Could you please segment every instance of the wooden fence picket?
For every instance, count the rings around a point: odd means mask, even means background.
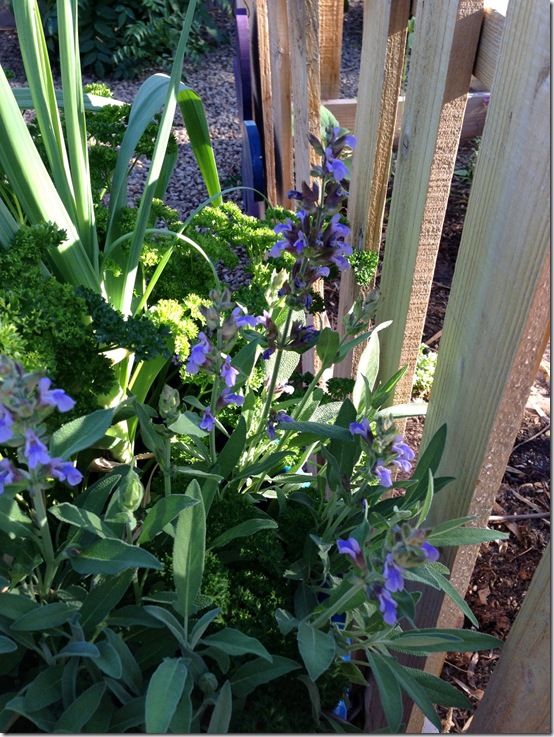
[[[397,386],[394,399],[396,403],[409,402],[416,361],[420,345],[460,135],[482,19],[482,0],[446,0],[440,3],[418,3],[403,122],[396,164],[396,170],[384,252],[377,322],[393,321],[383,342],[380,358],[380,378],[385,381],[401,366],[408,365],[408,370]]]
[[[423,447],[445,421],[448,427],[447,442],[439,472],[457,479],[437,496],[430,513],[429,525],[464,515],[476,515],[476,525],[487,522],[549,334],[549,213],[550,191],[549,134],[550,87],[549,8],[547,1],[510,4],[488,113],[445,320],[436,374],[425,424]],[[419,626],[456,626],[458,614],[452,605],[428,589],[421,600]],[[468,547],[462,549],[446,548],[444,562],[452,569],[451,581],[464,596],[478,552]],[[438,654],[427,658],[426,669],[438,675],[444,658]],[[419,718],[415,709],[408,731],[418,731]]]
[[[321,95],[322,99],[338,97],[340,92],[340,72],[343,28],[344,0],[320,0],[320,15],[319,34],[320,56],[320,75]]]
[[[378,250],[379,246],[396,119],[398,96],[401,82],[410,5],[409,0],[364,0],[364,21],[358,102],[355,130],[358,140],[354,159],[348,213],[351,228],[353,247]],[[358,294],[351,270],[346,270],[341,279],[338,314],[338,328],[342,330],[342,320]],[[352,375],[353,362],[361,351],[362,347],[335,367],[335,375],[348,378]]]

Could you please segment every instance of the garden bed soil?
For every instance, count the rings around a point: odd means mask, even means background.
[[[520,608],[536,567],[550,536],[549,450],[550,446],[550,360],[548,350],[531,394],[509,463],[498,492],[492,514],[498,516],[517,516],[518,520],[490,521],[490,526],[509,532],[509,540],[481,545],[466,599],[478,619],[482,631],[506,638]],[[236,181],[240,170],[240,132],[234,97],[232,45],[220,47],[206,57],[200,65],[192,65],[188,71],[187,80],[204,98],[222,181],[228,186]],[[469,195],[470,182],[467,176],[455,175],[446,216],[423,337],[423,341],[436,350],[440,345],[440,337]],[[498,657],[497,651],[447,655],[442,676],[466,692],[475,705],[482,697]],[[345,20],[341,91],[343,97],[356,95],[361,43],[361,2],[352,0]],[[184,214],[197,204],[195,194],[198,190],[191,171],[195,171],[189,146],[184,145],[179,155],[177,170],[169,190],[170,203]],[[15,72],[15,82],[23,83],[22,68],[13,31],[0,32],[0,62]],[[443,732],[463,733],[470,726],[471,714],[457,709],[442,709]],[[423,424],[421,418],[408,421],[407,436],[414,449],[420,445]],[[113,82],[114,94],[122,99],[131,99],[138,86],[136,82]],[[466,169],[475,147],[470,142],[460,148],[456,169]],[[326,302],[332,318],[338,304],[338,292],[336,283],[326,292]],[[187,141],[182,128],[177,128],[179,142]],[[526,519],[520,515],[541,514],[545,516]]]

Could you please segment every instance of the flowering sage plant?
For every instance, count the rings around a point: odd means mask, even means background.
[[[349,170],[342,159],[356,141],[340,128],[329,128],[321,140],[310,139],[320,161],[312,170],[313,182],[290,194],[299,207],[276,227],[276,240],[266,257],[274,267],[262,314],[250,314],[218,280],[201,312],[203,324],[188,354],[175,356],[184,384],[172,377],[155,398],[156,408],[142,402],[140,391],[112,408],[97,411],[56,428],[57,414],[71,410],[74,401],[46,377],[5,358],[0,363],[0,543],[2,547],[0,606],[0,728],[5,732],[16,719],[25,719],[42,732],[185,733],[343,731],[364,686],[373,679],[391,732],[402,727],[402,692],[412,698],[435,725],[441,726],[433,704],[470,706],[465,696],[433,676],[400,664],[395,654],[493,648],[497,640],[471,630],[418,630],[414,622],[422,586],[431,586],[448,594],[476,627],[474,616],[447,579],[448,569],[439,561],[440,547],[466,541],[465,517],[428,530],[424,525],[434,496],[449,480],[436,475],[447,432],[443,426],[418,458],[394,424],[407,410],[390,404],[402,370],[383,383],[377,380],[379,334],[387,325],[373,325],[377,294],[355,301],[339,332],[309,326],[306,312],[315,308],[313,283],[349,266],[349,229],[344,214]],[[359,343],[365,343],[351,391],[339,401],[327,391],[322,377]],[[109,457],[107,434],[123,423],[138,430],[142,450],[127,463]],[[293,375],[302,352],[314,347],[320,366],[299,393]],[[497,538],[499,533],[471,529],[471,542]]]

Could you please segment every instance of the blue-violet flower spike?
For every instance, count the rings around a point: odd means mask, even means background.
[[[393,486],[391,471],[385,466],[381,464],[383,464],[382,460],[378,460],[376,464],[373,469],[373,472],[377,478],[381,486],[388,488]]]
[[[389,591],[385,588],[379,587],[376,591],[377,598],[379,602],[381,612],[382,612],[385,623],[393,627],[397,621],[397,604]]]
[[[56,458],[50,462],[50,471],[53,477],[60,481],[65,482],[70,486],[76,486],[81,482],[83,477],[80,471],[70,462],[63,461],[62,459]]]
[[[48,377],[44,377],[39,380],[38,385],[40,400],[40,404],[48,406],[54,406],[62,413],[70,411],[75,405],[75,401],[61,389],[50,389],[51,381]]]
[[[229,355],[227,355],[223,364],[221,368],[220,375],[224,380],[227,387],[231,388],[235,385],[238,374],[239,376],[239,371],[231,365],[231,359]]]
[[[404,580],[402,568],[396,564],[391,553],[386,556],[383,573],[385,580],[384,586],[388,591],[393,592],[404,590]]]
[[[427,559],[432,562],[436,562],[439,558],[440,554],[437,548],[436,548],[431,544],[427,541],[426,541],[421,544],[421,549],[424,553]]]
[[[363,418],[360,422],[353,422],[349,424],[349,430],[352,435],[359,435],[363,437],[367,442],[371,441],[372,437],[369,420],[367,418]]]
[[[5,485],[13,483],[15,479],[15,475],[13,467],[10,462],[10,461],[6,459],[2,459],[0,462],[0,495],[4,492]]]
[[[215,419],[209,407],[207,407],[204,411],[199,427],[207,432],[211,432],[215,426]]]
[[[47,447],[43,444],[33,430],[28,429],[25,433],[25,439],[26,437],[24,452],[30,469],[34,469],[39,465],[46,465],[51,461]]]
[[[13,436],[12,426],[14,422],[13,418],[10,412],[2,405],[0,405],[0,443],[3,443],[11,439]]]

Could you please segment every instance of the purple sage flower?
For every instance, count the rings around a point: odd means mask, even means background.
[[[385,560],[383,575],[385,579],[385,587],[388,591],[393,592],[404,590],[404,580],[402,568],[395,562],[392,553],[388,553]]]
[[[14,422],[13,418],[10,412],[2,405],[0,405],[0,443],[8,442],[13,436],[12,426]]]
[[[217,408],[220,409],[225,406],[231,405],[242,406],[245,400],[244,396],[237,394],[232,392],[230,388],[225,387],[222,392],[217,402]]]
[[[50,389],[51,381],[48,377],[44,377],[39,380],[38,385],[40,399],[40,403],[45,406],[55,406],[59,412],[64,413],[70,411],[75,405],[75,401],[61,389]]]
[[[215,419],[209,407],[207,407],[204,411],[199,427],[205,431],[210,432],[214,429],[215,425]]]
[[[268,348],[261,354],[262,359],[267,361],[275,351],[275,349],[273,348]]]
[[[25,439],[24,453],[27,459],[28,465],[30,469],[34,469],[39,465],[46,465],[51,461],[47,448],[40,440],[33,430],[29,429],[25,433]]]
[[[359,435],[363,437],[367,442],[371,442],[373,435],[370,428],[370,424],[368,418],[362,418],[361,422],[353,422],[349,424],[349,430],[352,435]]]
[[[50,463],[50,472],[53,477],[58,480],[66,483],[70,486],[77,486],[82,481],[83,477],[80,471],[74,466],[72,462],[64,461],[59,458],[53,458]]]
[[[199,342],[195,345],[192,348],[186,363],[186,371],[190,374],[194,375],[199,371],[200,367],[206,363],[208,356],[212,350],[212,346],[205,333],[200,332],[198,336]]]
[[[424,553],[427,559],[432,562],[436,562],[439,558],[440,554],[437,548],[435,548],[432,544],[426,541],[421,544],[421,549]]]
[[[6,459],[2,459],[0,462],[0,494],[4,493],[4,486],[13,483],[15,479],[15,471],[10,461]]]
[[[373,469],[373,472],[377,478],[381,486],[388,488],[393,486],[391,471],[384,465],[382,459],[378,459]]]
[[[261,322],[263,318],[258,317],[244,313],[241,308],[237,306],[233,309],[232,314],[235,323],[238,328],[249,327],[255,327]]]
[[[276,440],[276,426],[283,423],[288,423],[294,421],[292,417],[282,410],[281,410],[276,413],[274,412],[271,413],[267,426],[267,434],[270,440]]]
[[[406,473],[410,472],[412,468],[412,462],[415,457],[414,451],[406,444],[401,436],[397,436],[394,443],[392,445],[392,450],[398,455],[393,462],[396,466]]]
[[[386,588],[379,586],[375,586],[375,591],[379,604],[380,610],[383,615],[384,622],[392,627],[397,623],[397,604],[391,594]]]
[[[357,565],[359,561],[361,555],[363,559],[363,554],[359,543],[354,537],[349,537],[347,540],[339,539],[338,538],[336,542],[339,553],[348,555]]]
[[[224,380],[227,387],[231,388],[236,384],[236,380],[238,375],[239,375],[239,371],[231,365],[231,359],[229,355],[227,355],[221,368],[220,375]]]

